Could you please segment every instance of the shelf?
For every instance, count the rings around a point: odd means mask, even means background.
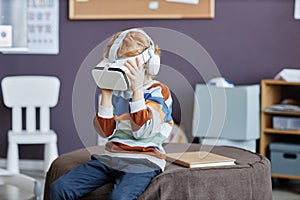
[[[260,149],[260,154],[264,156],[270,157],[271,151],[270,153],[269,145],[274,142],[289,142],[298,141],[300,137],[300,130],[287,130],[277,129],[271,128],[273,123],[273,116],[284,116],[292,118],[292,117],[296,117],[300,118],[300,114],[299,110],[289,110],[285,109],[279,110],[280,109],[275,110],[275,107],[272,111],[270,108],[275,105],[280,103],[281,101],[289,96],[289,98],[298,98],[300,89],[300,82],[289,82],[282,80],[267,79],[261,81],[261,105],[260,118],[261,122]],[[274,178],[295,179],[300,180],[300,176],[298,175],[277,174],[271,173],[272,177]],[[283,163],[281,167],[285,167]]]
[[[273,134],[281,134],[296,135],[300,135],[300,131],[294,130],[283,130],[268,128],[264,129],[265,134],[266,133]]]
[[[278,80],[269,79],[261,81],[267,85],[276,85],[281,86],[288,85],[292,86],[299,85],[300,87],[300,82],[289,82],[282,80]]]
[[[18,47],[13,47],[11,48],[0,48],[0,53],[6,54],[7,53],[13,54],[14,53],[24,53],[28,52],[28,48]]]
[[[289,112],[283,111],[285,112],[281,111],[262,111],[266,114],[274,115],[278,115],[293,116],[300,116],[300,112]]]
[[[281,174],[272,174],[272,177],[275,178],[281,178],[292,179],[296,179],[300,180],[300,176],[289,175]]]

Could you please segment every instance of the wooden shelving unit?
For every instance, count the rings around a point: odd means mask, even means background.
[[[265,111],[265,109],[273,105],[278,104],[283,100],[283,96],[284,90],[288,87],[292,87],[300,93],[300,82],[288,82],[280,80],[262,80],[261,85],[261,126],[260,149],[260,154],[269,157],[269,153],[268,149],[271,142],[276,141],[287,141],[285,140],[295,141],[300,140],[300,131],[292,130],[281,130],[273,129],[272,120],[274,116],[281,116],[300,117],[300,112],[288,112],[274,111],[276,112]],[[277,178],[299,179],[300,181],[300,176],[295,176],[280,174],[272,174],[272,177]],[[291,99],[294,96],[290,96]]]

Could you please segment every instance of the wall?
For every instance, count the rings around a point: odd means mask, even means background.
[[[258,84],[262,78],[273,78],[275,74],[283,68],[300,68],[300,22],[293,19],[294,0],[216,0],[216,19],[208,20],[189,19],[185,20],[102,20],[96,21],[69,21],[67,15],[67,1],[60,1],[60,55],[0,55],[0,78],[11,75],[36,74],[54,75],[60,78],[62,84],[60,98],[58,106],[52,110],[52,127],[57,131],[59,138],[58,144],[60,153],[65,153],[83,146],[75,127],[72,112],[72,91],[76,73],[87,54],[99,43],[118,31],[133,27],[162,27],[175,30],[184,33],[198,42],[206,49],[217,65],[222,75],[237,84]],[[191,135],[191,126],[193,103],[193,93],[182,90],[182,95],[186,98],[183,105],[179,105],[175,96],[174,115],[175,120],[183,122],[187,133]],[[185,61],[167,52],[163,52],[164,62],[173,67],[185,76],[193,86],[202,80],[201,76],[195,74],[193,70],[185,70]],[[6,157],[7,139],[6,133],[10,126],[10,111],[0,102],[0,157]],[[41,146],[37,145],[33,147],[22,146],[22,158],[40,158],[43,152]],[[173,87],[181,87],[181,84],[174,80]],[[93,133],[86,133],[94,136]]]

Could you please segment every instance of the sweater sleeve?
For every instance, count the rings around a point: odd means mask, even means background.
[[[131,127],[133,131],[134,132],[135,132],[141,129],[141,128],[149,119],[150,121],[152,117],[152,113],[150,109],[146,107],[145,100],[143,99],[135,102],[130,102],[130,111],[131,109],[130,116]]]
[[[115,121],[113,115],[113,108],[111,107],[105,107],[99,106],[99,110],[95,117],[93,121],[94,127],[97,133],[98,133],[103,137],[109,137],[114,132],[115,126]]]

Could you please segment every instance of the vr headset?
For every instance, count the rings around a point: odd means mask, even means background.
[[[147,64],[148,68],[147,67],[146,73],[150,75],[155,75],[159,72],[160,64],[160,57],[154,54],[155,47],[153,42],[149,36],[143,31],[139,29],[130,29],[122,32],[115,40],[111,47],[107,58],[103,58],[103,60],[99,63],[96,66],[92,71],[92,75],[95,82],[99,88],[115,90],[124,91],[130,89],[130,79],[126,76],[125,72],[129,70],[127,68],[124,64],[129,60],[135,63],[137,57],[141,64]],[[145,35],[148,39],[150,47],[140,54],[136,56],[132,57],[117,59],[117,52],[121,45],[123,40],[128,32],[132,31],[139,32]]]

